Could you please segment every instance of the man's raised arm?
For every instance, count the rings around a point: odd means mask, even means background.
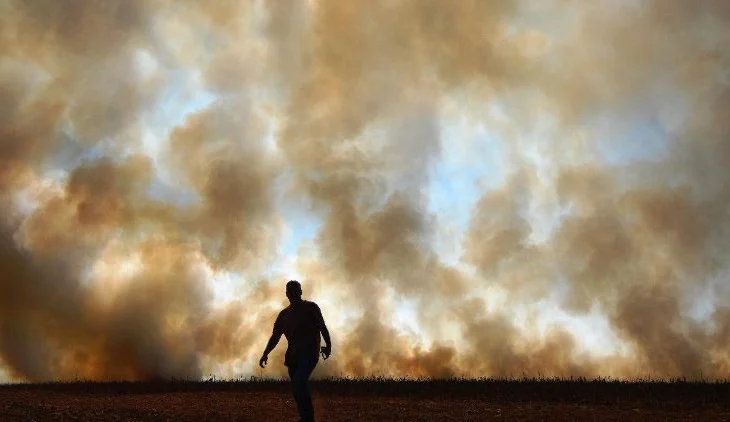
[[[262,355],[259,364],[263,369],[267,363],[269,353],[275,348],[279,341],[283,333],[280,324],[279,318],[278,316],[273,328],[272,334]]]

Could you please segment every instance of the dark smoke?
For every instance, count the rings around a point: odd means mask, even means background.
[[[280,261],[292,211],[322,220],[316,236],[289,267],[304,274],[305,294],[320,302],[333,335],[335,353],[317,375],[477,376],[582,375],[726,378],[730,370],[730,286],[725,252],[730,245],[730,5],[724,1],[647,0],[634,2],[524,1],[315,1],[251,2],[0,0],[0,263],[0,366],[14,379],[141,379],[259,374],[254,366],[284,299],[283,284],[291,275],[269,271]],[[430,207],[430,185],[448,152],[469,147],[469,141],[442,135],[454,115],[484,127],[501,149],[500,169],[483,169],[505,174],[500,186],[484,189],[471,211],[465,235],[447,231],[453,223]],[[567,326],[546,321],[541,309],[552,306],[575,317],[602,316],[616,340],[616,350],[598,354]],[[419,330],[410,334],[395,316],[396,303],[411,303]],[[214,299],[217,281],[233,273],[239,281],[225,305]],[[458,263],[444,259],[437,245],[446,232],[461,247]],[[172,104],[198,101],[199,106],[180,120],[165,114]],[[610,160],[616,150],[644,153],[629,163]],[[661,133],[658,147],[648,128]],[[467,158],[482,162],[476,148]]]

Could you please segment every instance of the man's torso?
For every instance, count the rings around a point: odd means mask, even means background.
[[[303,301],[300,303],[291,305],[280,312],[277,321],[287,340],[288,345],[285,357],[285,365],[290,366],[295,364],[302,359],[313,359],[318,360],[320,344],[320,331],[317,305],[309,301]]]

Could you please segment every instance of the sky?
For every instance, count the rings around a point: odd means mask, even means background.
[[[57,379],[123,379],[284,376],[284,365],[256,366],[278,311],[285,307],[284,286],[289,279],[301,280],[305,297],[319,303],[333,336],[333,358],[318,366],[314,376],[561,376],[726,378],[730,370],[730,285],[725,251],[729,243],[730,128],[725,118],[730,102],[730,7],[720,0],[702,0],[691,7],[683,0],[593,1],[364,1],[314,0],[217,2],[50,0],[0,1],[0,132],[6,141],[0,149],[0,199],[6,212],[0,224],[0,259],[7,269],[0,281],[0,379],[11,382]],[[269,361],[283,361],[284,339]]]

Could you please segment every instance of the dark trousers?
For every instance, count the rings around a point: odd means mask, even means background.
[[[314,410],[308,385],[308,381],[310,376],[318,362],[318,358],[310,359],[303,359],[296,363],[288,366],[288,370],[291,381],[293,394],[296,404],[298,412],[302,421],[314,421]]]

